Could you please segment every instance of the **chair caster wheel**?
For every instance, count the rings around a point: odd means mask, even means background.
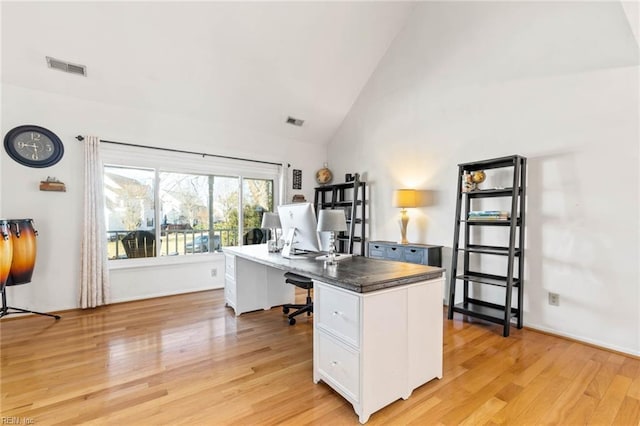
[[[283,309],[283,313],[286,314],[290,313],[289,312],[289,308],[284,307]]]
[[[289,324],[291,325],[295,325],[296,321],[296,319],[294,318],[290,318],[289,320]]]

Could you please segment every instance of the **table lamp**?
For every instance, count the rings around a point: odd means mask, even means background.
[[[407,208],[413,208],[418,206],[417,201],[417,191],[413,189],[399,189],[394,191],[394,207],[401,207],[401,244],[408,244],[408,241],[406,237],[406,231],[409,218],[407,214]]]
[[[320,232],[330,232],[329,249],[329,256],[327,262],[330,265],[336,264],[335,247],[335,232],[347,231],[345,212],[339,209],[336,210],[326,209],[319,211],[317,231]]]
[[[262,219],[261,228],[270,229],[271,236],[268,242],[268,252],[278,252],[277,241],[277,233],[276,229],[281,228],[281,225],[279,215],[276,213],[268,212],[264,212]]]

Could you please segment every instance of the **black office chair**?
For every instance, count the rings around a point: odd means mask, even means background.
[[[267,242],[264,238],[264,234],[260,228],[252,228],[243,235],[243,245],[260,244]]]
[[[288,314],[289,324],[293,326],[296,322],[295,316],[302,314],[306,312],[309,317],[313,311],[313,303],[311,295],[311,290],[313,287],[313,281],[309,278],[289,272],[284,274],[286,283],[292,284],[300,288],[307,290],[306,303],[304,304],[287,304],[283,305],[283,313]],[[290,309],[296,309],[295,311],[289,314]]]

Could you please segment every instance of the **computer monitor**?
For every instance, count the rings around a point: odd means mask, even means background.
[[[321,249],[321,243],[317,229],[317,221],[314,208],[311,203],[296,203],[278,206],[278,212],[280,219],[284,241],[284,246],[282,250],[282,256],[290,258],[301,252],[319,252]]]

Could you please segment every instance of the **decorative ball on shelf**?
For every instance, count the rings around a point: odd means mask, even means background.
[[[323,167],[316,172],[316,182],[319,184],[327,184],[331,182],[333,178],[333,175],[331,171],[327,166],[326,162]]]
[[[485,181],[486,177],[486,173],[481,170],[477,170],[479,171],[474,171],[471,175],[471,179],[473,183],[478,184],[479,184]]]

